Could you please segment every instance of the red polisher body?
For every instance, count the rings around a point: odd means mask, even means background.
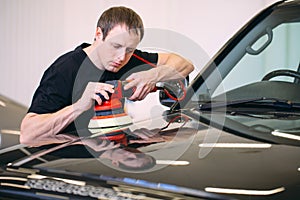
[[[134,91],[133,89],[125,90],[124,91],[124,86],[126,82],[118,80],[114,80],[105,82],[114,86],[115,93],[110,94],[110,98],[111,99],[107,100],[100,94],[99,95],[102,100],[102,104],[100,105],[96,103],[94,107],[95,115],[91,120],[89,125],[89,129],[90,128],[113,127],[132,123],[132,119],[128,116],[124,109],[125,99],[125,97],[128,97],[132,95]]]

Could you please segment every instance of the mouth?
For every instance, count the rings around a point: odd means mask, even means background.
[[[112,66],[114,67],[118,67],[117,68],[121,66],[122,64],[123,63],[116,62],[112,62]]]

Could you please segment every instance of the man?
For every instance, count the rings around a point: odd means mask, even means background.
[[[20,142],[27,145],[36,146],[55,143],[61,143],[69,140],[73,138],[73,134],[60,134],[63,133],[73,133],[78,134],[78,130],[87,127],[88,119],[92,118],[93,106],[95,101],[101,106],[102,101],[98,94],[103,95],[105,99],[109,99],[109,94],[114,92],[113,86],[104,82],[108,80],[126,80],[128,83],[124,89],[135,88],[135,93],[128,99],[133,100],[141,100],[145,98],[149,92],[153,90],[157,82],[184,78],[194,69],[193,65],[188,61],[180,56],[175,54],[157,53],[149,53],[136,50],[137,46],[143,37],[144,33],[143,23],[140,17],[131,9],[124,7],[112,7],[104,12],[99,18],[95,34],[94,42],[91,44],[82,44],[74,50],[59,57],[45,72],[39,86],[36,91],[33,98],[32,103],[27,114],[22,121],[21,128]],[[154,64],[158,67],[148,68]]]

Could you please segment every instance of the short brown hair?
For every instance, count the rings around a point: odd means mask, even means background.
[[[121,6],[117,7],[112,7],[105,11],[100,17],[96,26],[101,28],[103,35],[103,39],[104,41],[109,31],[111,30],[117,25],[123,24],[127,26],[128,30],[132,30],[138,35],[139,33],[140,37],[140,40],[142,40],[144,33],[144,28],[143,23],[141,18],[136,12],[129,8]]]

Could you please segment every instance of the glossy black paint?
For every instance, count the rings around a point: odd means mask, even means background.
[[[64,198],[91,199],[95,198],[114,199],[238,199],[251,200],[264,199],[300,199],[300,145],[299,138],[290,139],[273,136],[281,131],[273,128],[277,126],[285,128],[297,124],[299,116],[299,109],[282,110],[276,107],[267,107],[265,102],[259,106],[252,102],[246,105],[241,103],[228,108],[229,112],[221,107],[212,111],[199,109],[199,105],[190,99],[198,88],[204,84],[205,80],[229,55],[240,41],[263,20],[275,14],[279,16],[289,9],[296,15],[300,15],[300,1],[280,1],[265,9],[245,25],[216,55],[207,65],[202,73],[198,75],[189,88],[186,101],[174,105],[166,115],[122,128],[126,139],[121,141],[122,146],[129,146],[139,150],[139,153],[149,155],[155,158],[156,164],[146,169],[130,170],[114,166],[110,160],[102,159],[103,151],[99,152],[89,146],[66,144],[31,148],[18,145],[3,146],[0,152],[0,199],[60,199]],[[231,90],[227,94],[228,100],[259,98],[263,95],[270,97],[283,99],[286,97],[293,102],[299,100],[297,91],[299,86],[284,82],[258,82]],[[137,143],[136,130],[148,134],[160,128],[158,141]],[[24,114],[24,110],[17,113],[15,127],[7,121],[0,125],[6,128],[17,128]],[[183,161],[176,166],[165,161]],[[297,136],[298,132],[283,132],[284,134]],[[91,141],[99,142],[99,137],[85,139]],[[240,111],[246,112],[252,116],[240,115]],[[2,138],[10,140],[5,133],[1,133]],[[128,154],[120,154],[124,158]],[[274,87],[276,90],[267,90]]]

